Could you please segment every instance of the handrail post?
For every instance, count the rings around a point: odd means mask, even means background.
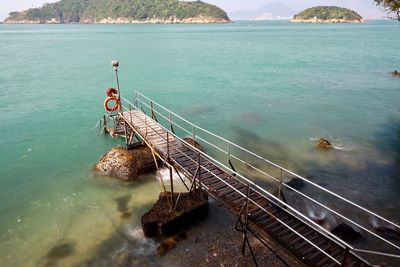
[[[171,114],[170,110],[168,113],[169,127],[172,132],[172,130],[171,116]]]
[[[173,210],[175,209],[174,198],[174,194],[173,181],[173,177],[172,168],[170,165],[169,170],[170,174],[170,178],[171,194],[171,209]]]
[[[230,153],[231,147],[230,143],[228,143],[228,147],[227,158],[227,164],[229,164],[230,160]]]
[[[129,114],[130,116],[131,128],[133,125],[132,110],[132,105],[130,104],[129,103],[130,113]]]
[[[200,196],[199,201],[203,200],[202,199],[202,193],[201,189],[202,191],[201,176],[201,155],[202,154],[198,153],[198,175],[199,191]]]
[[[151,111],[151,115],[153,120],[155,116],[154,117],[154,112],[153,101],[150,101]]]
[[[279,187],[278,198],[281,199],[282,195],[282,173],[283,171],[284,170],[280,169],[280,174]]]
[[[169,143],[169,133],[167,130],[167,157],[169,163],[170,158]]]
[[[348,254],[349,256],[350,248],[347,246],[346,246],[342,262],[341,261],[341,266],[346,266],[347,262]]]
[[[104,131],[106,134],[107,128],[107,122],[106,115],[103,115],[103,125]]]
[[[192,125],[192,132],[193,146],[195,146],[196,139],[195,136],[195,127],[196,126]]]
[[[147,131],[148,133],[147,126],[147,118],[145,115],[145,137],[147,137]]]
[[[136,108],[137,106],[137,91],[135,91],[134,104]]]

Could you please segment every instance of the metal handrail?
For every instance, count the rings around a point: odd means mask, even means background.
[[[383,241],[400,250],[400,246],[399,246],[388,240],[380,236],[363,226],[356,222],[355,222],[329,207],[308,196],[285,183],[283,183],[278,179],[257,168],[250,164],[235,156],[231,154],[230,156],[252,168],[261,173],[265,176],[272,179],[276,182],[280,183],[284,186],[290,189],[294,192],[309,200],[323,208],[331,212],[339,217],[356,226],[377,238]],[[326,228],[321,227],[324,231],[339,241],[341,241],[344,245],[348,247],[353,248],[352,246],[342,240],[338,238],[330,232],[325,229]],[[198,139],[212,146],[222,152],[226,152],[224,150],[202,138],[197,135],[197,139]],[[189,134],[193,134],[178,124],[174,122],[170,121],[172,123],[176,126],[184,131]],[[169,120],[158,111],[154,110],[151,112],[155,112],[163,118]],[[225,167],[229,168],[229,171],[233,172],[238,175],[242,176],[241,175],[223,164],[221,164]],[[143,102],[142,104],[148,108],[153,108],[147,104]],[[314,222],[314,224],[319,225]]]
[[[149,98],[145,96],[141,93],[135,90],[135,94],[140,96],[144,98],[168,112],[186,123],[187,123],[193,127],[198,129],[235,147],[259,159],[268,163],[273,166],[306,182],[334,196],[372,215],[392,225],[399,229],[400,229],[400,225],[397,224],[359,205],[321,186],[311,181],[306,178],[295,173],[279,165],[252,152],[247,149],[240,146],[226,139],[196,125],[192,123],[173,112],[166,108]],[[225,154],[229,155],[229,153],[221,149]],[[142,102],[142,99],[139,100]]]
[[[288,212],[292,215],[297,216],[292,213],[293,212],[307,221],[301,221],[321,233],[324,232],[329,236],[325,236],[332,240],[336,240],[341,247],[346,247],[352,248],[352,246],[348,244],[331,233],[327,231],[321,226],[317,224],[309,218],[281,200],[277,198],[273,195],[253,182],[249,180],[245,177],[238,173],[234,171],[222,163],[216,160],[210,156],[201,151],[196,148],[193,148],[199,153],[200,153],[211,161],[227,171],[233,173],[246,182],[256,187],[258,189],[251,188],[256,192],[268,198],[269,197],[275,200],[275,204],[282,206],[284,206],[292,211],[292,212]],[[184,140],[178,136],[174,135],[177,138],[182,142],[188,145],[190,145]],[[159,125],[167,131],[170,131],[161,125]],[[219,179],[219,177],[214,174],[212,175]],[[128,103],[132,104],[131,103],[125,99]],[[238,192],[243,195],[239,190]],[[192,161],[196,163],[193,159]],[[184,154],[187,158],[186,154]],[[145,103],[142,104],[146,105]],[[136,110],[140,111],[139,109]],[[228,185],[231,187],[233,186]]]
[[[251,167],[269,178],[273,179],[277,182],[281,182],[278,179],[264,172],[240,159],[228,152],[200,137],[195,135],[194,131],[197,129],[213,136],[223,141],[268,163],[278,168],[315,186],[332,195],[337,197],[354,206],[358,207],[362,210],[396,227],[400,227],[398,225],[384,218],[377,214],[362,207],[355,203],[312,182],[301,176],[296,174],[249,151],[225,139],[202,128],[190,122],[145,96],[138,92],[136,92],[135,99],[136,106],[138,100],[137,96],[139,95],[140,106],[142,110],[143,104],[162,117],[166,120],[178,127],[187,133],[191,134],[191,132],[171,120],[171,114],[177,118],[192,126],[193,136],[202,141],[207,143],[222,152],[233,157],[234,158]],[[335,214],[359,227],[372,235],[393,246],[398,249],[400,249],[400,247],[381,237],[360,225],[315,200],[287,185],[284,182],[283,185],[306,198],[334,213]],[[355,251],[357,250],[348,244],[317,224],[316,223],[283,202],[282,204],[286,206],[297,214],[303,217],[324,232],[351,249]],[[270,197],[277,198],[272,195],[240,174],[233,171],[232,169],[217,161],[218,165],[228,169],[247,181],[250,182],[265,193],[267,193]],[[164,116],[159,112],[153,109],[153,104],[158,106],[168,113],[168,118]],[[151,106],[147,105],[142,99],[142,97],[151,102]],[[124,100],[128,103],[133,106],[137,107],[124,98]],[[205,154],[206,157],[209,158],[215,162],[216,160]],[[279,202],[282,202],[280,199],[274,199]],[[384,254],[386,253],[377,252],[377,254]],[[166,128],[161,125],[164,129]]]
[[[229,187],[230,187],[235,191],[254,204],[259,208],[270,215],[271,217],[279,222],[291,231],[293,232],[325,255],[340,265],[341,263],[336,259],[315,244],[307,238],[294,229],[288,225],[283,221],[275,216],[270,212],[263,207],[252,199],[222,179],[210,170],[200,164],[199,167],[205,170],[210,173],[220,181],[221,181]],[[191,157],[190,157],[184,152],[174,145],[171,145],[187,158],[196,164],[198,163]],[[165,141],[169,142],[169,140],[164,137],[159,133],[150,125],[148,126],[159,136]],[[177,138],[188,145],[190,145],[178,136],[171,133]],[[183,169],[183,166],[172,158],[171,159]],[[197,151],[204,156],[204,155],[208,157],[208,155],[201,151]],[[121,106],[126,110],[128,111],[127,107]],[[161,125],[160,126],[169,132],[166,128]],[[142,119],[140,120],[145,123],[147,122]],[[130,104],[132,104],[129,101],[125,100]],[[254,186],[256,184],[250,183]],[[204,187],[208,188],[205,184]],[[151,120],[150,116],[148,120]],[[252,188],[254,191],[258,192]],[[148,115],[143,115],[146,116]]]

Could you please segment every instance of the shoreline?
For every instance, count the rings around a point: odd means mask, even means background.
[[[311,18],[313,19],[292,19],[291,18],[290,23],[317,23],[334,24],[338,23],[340,24],[355,23],[358,24],[367,22],[364,20],[352,20],[336,19],[332,19],[326,20],[315,18]]]
[[[233,23],[230,19],[219,18],[215,18],[206,16],[199,16],[195,17],[192,17],[181,19],[175,17],[171,17],[167,19],[163,19],[155,18],[143,20],[137,20],[123,17],[119,18],[112,18],[110,17],[99,20],[94,20],[90,18],[83,19],[82,21],[76,22],[67,22],[59,21],[55,19],[49,20],[8,20],[6,19],[1,23],[6,24],[222,24]]]

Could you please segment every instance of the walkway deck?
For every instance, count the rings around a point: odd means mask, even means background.
[[[277,205],[266,196],[261,194],[250,187],[249,191],[248,214],[249,230],[271,248],[277,252],[279,256],[288,259],[289,265],[324,266],[369,266],[369,264],[348,250],[331,238],[321,233],[300,220],[288,210]],[[165,159],[169,157],[172,165],[188,177],[196,176],[208,193],[226,205],[234,214],[239,215],[246,200],[248,186],[239,179],[221,168],[199,153],[196,149],[174,136],[154,120],[136,108],[132,111],[125,111],[120,114],[119,126],[117,124],[117,133],[123,134],[126,128],[120,126],[126,123],[128,135],[134,132],[142,137],[159,155]],[[281,250],[285,251],[282,256]]]

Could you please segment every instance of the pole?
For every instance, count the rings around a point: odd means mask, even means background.
[[[121,113],[122,113],[121,96],[120,86],[119,83],[118,72],[119,62],[117,60],[113,60],[111,63],[113,68],[115,72],[117,85],[118,95],[119,111]]]

